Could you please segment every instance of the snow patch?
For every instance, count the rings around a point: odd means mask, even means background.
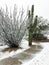
[[[0,46],[0,51],[2,51],[4,49],[10,47],[6,45],[2,46]]]
[[[35,55],[37,56],[28,62],[21,65],[49,65],[49,43],[41,43],[41,45],[45,48],[38,54]]]
[[[28,44],[28,41],[24,39],[23,39],[20,46],[21,47],[25,49],[26,49],[30,48]]]
[[[2,60],[9,57],[13,57],[15,55],[24,51],[26,49],[17,49],[19,50],[8,52],[0,52],[0,60]]]
[[[7,52],[9,51],[5,52],[1,52],[3,49],[8,48],[8,46],[7,45],[3,46],[0,46],[0,51],[1,49],[0,53],[0,60],[10,57],[14,57],[13,56],[20,53],[29,48],[30,48],[28,45],[28,40],[27,42],[24,38],[21,43],[20,47],[24,48],[23,49],[19,49],[15,51]]]

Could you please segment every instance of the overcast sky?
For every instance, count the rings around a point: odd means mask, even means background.
[[[0,7],[3,6],[1,7],[5,8],[5,4],[9,5],[8,6],[9,9],[11,7],[13,10],[13,5],[15,4],[19,7],[17,8],[21,8],[23,5],[24,9],[28,8],[26,7],[29,6],[29,9],[33,3],[35,6],[35,15],[41,16],[44,17],[44,18],[49,20],[49,0],[0,0]]]

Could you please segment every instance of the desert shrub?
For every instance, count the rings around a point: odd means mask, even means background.
[[[2,12],[4,11],[0,10],[0,15],[1,16],[0,19],[0,29],[1,27],[0,34],[1,38],[5,43],[6,44],[10,46],[11,47],[19,47],[20,44],[22,39],[23,39],[23,37],[25,34],[28,24],[29,21],[28,20],[27,13],[25,17],[23,7],[22,10],[18,12],[15,4],[14,7],[13,14],[12,14],[10,9],[10,16],[9,14],[7,5],[6,8],[6,12]]]

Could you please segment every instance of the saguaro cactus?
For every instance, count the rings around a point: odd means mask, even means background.
[[[28,14],[29,22],[30,25],[29,28],[29,46],[33,45],[32,44],[32,26],[33,20],[34,10],[34,6],[33,4],[30,12],[30,9]]]

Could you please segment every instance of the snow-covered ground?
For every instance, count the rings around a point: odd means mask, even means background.
[[[43,49],[40,53],[36,55],[36,57],[31,60],[30,61],[30,62],[25,63],[21,65],[49,65],[49,43],[44,42],[46,43],[41,43],[41,44],[44,48]]]
[[[2,46],[0,46],[0,51],[1,51],[6,48],[8,48],[8,46],[6,45]]]
[[[10,57],[11,57],[17,54],[22,52],[27,49],[31,47],[28,46],[28,41],[24,40],[22,40],[22,42],[20,46],[21,47],[24,49],[17,49],[19,50],[8,52],[10,51],[2,52],[3,48],[4,49],[9,47],[7,45],[1,46],[0,47],[0,60]],[[25,42],[24,43],[24,41],[25,41]]]
[[[24,51],[26,49],[17,49],[19,50],[8,52],[9,51],[5,52],[0,52],[0,60],[2,60],[6,58],[11,57],[15,55]]]
[[[43,50],[39,53],[35,55],[37,56],[33,58],[33,59],[26,63],[22,64],[23,65],[49,65],[49,43],[47,42],[48,43],[45,42],[43,43],[41,43],[39,44],[43,46]],[[0,46],[0,56],[0,60],[10,57],[11,57],[19,53],[20,53],[29,48],[28,43],[28,42],[24,40],[23,43],[25,44],[21,44],[21,47],[23,47],[23,49],[19,49],[15,51],[7,52],[9,51],[5,52],[1,52],[1,50],[6,49],[4,48],[8,48],[8,46],[7,45],[3,46]],[[34,44],[36,44],[35,42]],[[37,44],[38,44],[38,43],[37,42]]]

